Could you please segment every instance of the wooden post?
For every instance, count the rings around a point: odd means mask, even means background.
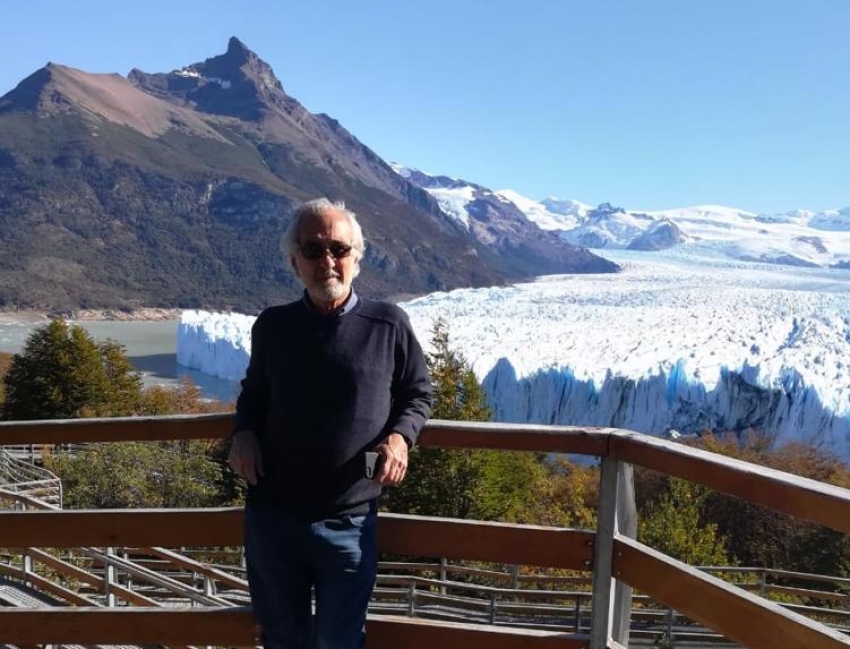
[[[491,591],[490,595],[489,610],[489,623],[494,626],[496,622],[496,593]]]
[[[415,598],[416,594],[415,585],[415,579],[411,577],[408,593],[408,617],[415,617]]]
[[[637,528],[637,518],[634,485],[633,464],[618,462],[618,488],[616,526],[616,532],[621,535],[636,540]],[[630,619],[632,606],[632,587],[618,579],[615,583],[612,634],[612,639],[626,648],[629,644]]]
[[[674,616],[675,614],[673,609],[669,607],[666,617],[666,625],[665,629],[666,635],[666,639],[668,646],[672,647],[674,646],[673,627]]]
[[[439,578],[441,582],[445,582],[447,578],[447,559],[441,556],[439,564]],[[444,584],[440,588],[440,595],[446,595],[446,588]]]
[[[205,595],[210,596],[215,596],[217,592],[215,581],[210,575],[205,574],[203,577],[203,591]]]
[[[116,604],[116,598],[111,587],[115,582],[116,576],[116,570],[112,563],[107,562],[104,568],[104,593],[106,597],[106,603],[108,607],[114,607]],[[109,546],[106,550],[106,554],[111,557],[115,555],[115,548]]]
[[[22,564],[23,582],[25,586],[30,585],[29,575],[34,572],[33,557],[30,555],[28,547],[23,549]]]
[[[594,549],[590,649],[606,649],[609,645],[609,640],[623,646],[628,646],[628,635],[631,607],[631,589],[625,584],[614,584],[613,565],[614,536],[620,533],[633,538],[636,530],[636,509],[634,501],[633,473],[632,466],[609,457],[603,457],[600,481],[600,500]]]
[[[574,630],[577,634],[580,630],[581,614],[581,602],[582,598],[581,595],[576,595],[575,600],[575,619]]]

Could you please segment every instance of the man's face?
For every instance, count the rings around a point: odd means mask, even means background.
[[[296,274],[304,285],[310,298],[315,304],[333,308],[341,306],[347,298],[357,270],[356,253],[352,248],[352,230],[348,218],[342,213],[335,211],[328,211],[321,214],[306,218],[301,222],[298,234],[298,249],[292,259],[292,264]]]

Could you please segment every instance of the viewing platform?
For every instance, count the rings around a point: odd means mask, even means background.
[[[393,560],[383,562],[368,620],[367,646],[373,649],[410,649],[615,648],[655,645],[640,632],[659,604],[669,611],[668,619],[655,621],[674,629],[701,628],[703,640],[674,646],[734,646],[780,649],[850,647],[846,596],[832,592],[829,607],[788,606],[766,599],[766,570],[754,589],[681,562],[637,542],[632,466],[638,465],[844,532],[850,532],[850,490],[844,489],[626,430],[440,421],[431,420],[419,440],[422,446],[494,449],[582,455],[602,460],[596,530],[573,529],[391,514],[379,515],[379,551]],[[238,559],[220,563],[218,555],[238,556],[242,540],[242,508],[102,510],[63,510],[20,491],[1,494],[10,508],[0,512],[0,553],[21,569],[0,571],[0,646],[32,647],[37,645],[254,646],[259,642]],[[232,415],[212,415],[0,423],[0,445],[69,444],[222,437],[232,429]],[[505,571],[477,569],[459,562],[477,562],[507,566]],[[477,570],[496,586],[464,583]],[[80,587],[68,589],[45,576],[45,569]],[[527,586],[546,582],[545,588]]]

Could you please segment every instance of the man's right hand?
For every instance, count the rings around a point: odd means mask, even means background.
[[[233,434],[231,447],[228,459],[228,463],[233,471],[252,485],[256,485],[259,477],[264,475],[262,464],[262,456],[259,443],[255,434],[252,430],[244,429]]]

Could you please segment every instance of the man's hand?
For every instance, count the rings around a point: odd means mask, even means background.
[[[235,433],[232,437],[232,443],[228,459],[228,463],[233,471],[252,485],[257,485],[258,477],[264,475],[262,464],[262,456],[258,440],[255,434],[252,430],[243,429]]]
[[[381,443],[375,449],[383,458],[380,470],[375,478],[378,483],[389,486],[398,486],[404,479],[408,463],[408,447],[404,437],[398,433],[392,433]]]

